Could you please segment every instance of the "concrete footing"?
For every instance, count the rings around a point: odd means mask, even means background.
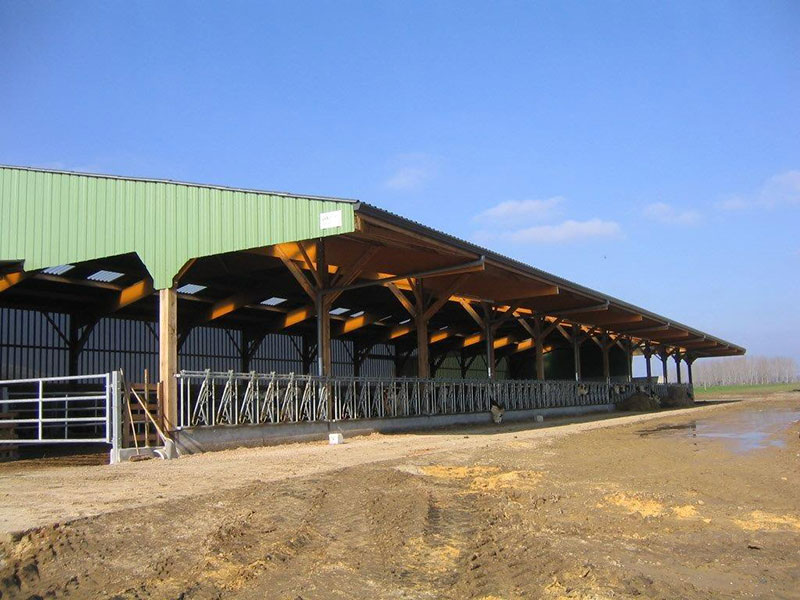
[[[340,433],[349,436],[374,433],[407,432],[467,425],[492,424],[491,412],[478,413],[353,420],[352,421],[314,422],[187,428],[173,432],[176,450],[179,455],[241,447],[254,447],[292,442],[327,440],[330,433]],[[538,421],[537,416],[544,419],[556,417],[576,416],[594,413],[611,412],[615,409],[613,404],[606,405],[563,407],[533,410],[504,411],[503,422]]]
[[[110,464],[116,464],[122,462],[134,461],[142,457],[146,458],[161,459],[171,459],[179,457],[174,440],[167,440],[164,446],[154,447],[126,448],[112,449],[110,452]]]

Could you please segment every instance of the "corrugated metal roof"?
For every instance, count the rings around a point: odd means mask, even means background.
[[[688,326],[598,291],[581,285],[469,242],[423,224],[361,201],[356,207],[356,213],[371,216],[403,228],[410,230],[451,245],[456,248],[481,256],[500,265],[526,274],[536,279],[559,287],[563,289],[600,302],[607,302],[613,307],[644,316],[655,321],[686,331],[694,335],[727,346],[736,353],[745,354],[744,348]]]
[[[192,258],[292,241],[353,232],[355,201],[164,181],[3,166],[0,170],[0,220],[5,228],[0,240],[0,261],[23,260],[26,271],[134,252],[138,254],[152,276],[157,289],[169,287],[175,274]],[[320,214],[341,210],[341,226],[320,229]]]

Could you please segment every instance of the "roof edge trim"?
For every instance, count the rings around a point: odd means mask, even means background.
[[[198,183],[167,179],[127,176],[43,168],[0,164],[0,169],[7,169],[34,172],[47,173],[104,179],[169,184],[197,188],[202,188],[233,192],[263,195],[268,195],[285,197],[346,203],[358,206],[362,203],[356,199],[295,193],[269,190],[263,190],[248,188],[242,188],[213,184]]]

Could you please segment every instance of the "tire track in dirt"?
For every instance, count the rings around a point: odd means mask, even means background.
[[[44,527],[0,540],[0,588],[2,599],[38,596],[53,598],[306,598],[482,598],[678,598],[790,597],[800,579],[798,545],[800,510],[796,498],[797,428],[786,439],[787,447],[741,457],[710,441],[639,436],[636,426],[589,432],[543,445],[510,439],[494,444],[369,463],[301,478],[248,484],[146,506],[125,506],[115,512]]]

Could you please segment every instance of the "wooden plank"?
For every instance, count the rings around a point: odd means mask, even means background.
[[[543,319],[537,316],[534,320],[534,336],[535,358],[536,378],[541,381],[545,379],[543,359],[543,337],[542,327]]]
[[[331,318],[330,311],[331,305],[329,299],[324,296],[321,291],[328,287],[329,279],[328,266],[326,254],[326,245],[324,240],[320,239],[315,243],[317,262],[317,267],[321,284],[320,289],[320,293],[316,295],[315,302],[317,313],[317,321],[318,329],[317,342],[319,369],[319,374],[323,376],[328,377],[332,375],[331,337]],[[332,397],[328,392],[328,420],[332,420]]]

